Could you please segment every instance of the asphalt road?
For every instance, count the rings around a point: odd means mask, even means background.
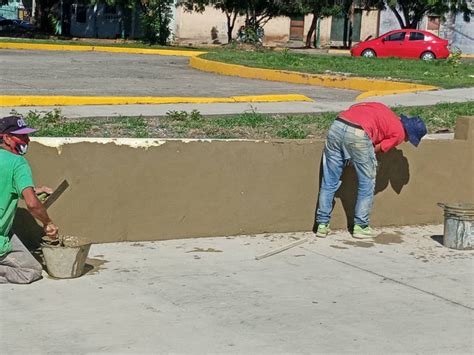
[[[178,57],[90,52],[56,52],[44,51],[0,50],[1,77],[0,84],[0,95],[61,95],[84,96],[156,96],[225,97],[243,95],[286,94],[303,94],[317,101],[334,102],[342,102],[353,101],[359,93],[358,91],[335,89],[313,86],[264,81],[225,76],[201,72],[188,66],[188,58]]]

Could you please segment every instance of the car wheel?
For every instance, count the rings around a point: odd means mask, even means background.
[[[434,53],[428,51],[423,53],[422,54],[420,58],[423,60],[428,61],[436,59],[436,55],[435,57]]]
[[[370,49],[365,49],[367,50],[364,50],[361,54],[362,57],[371,58],[376,57],[376,54],[374,50]]]

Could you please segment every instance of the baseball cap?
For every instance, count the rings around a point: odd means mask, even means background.
[[[427,129],[425,124],[422,119],[418,116],[412,117],[408,117],[402,114],[400,117],[402,123],[408,135],[408,139],[414,146],[418,146],[420,142],[422,137],[427,134]]]
[[[32,128],[28,127],[23,117],[19,116],[7,116],[9,117],[4,117],[0,119],[0,134],[16,134],[20,135],[33,133],[39,130]]]

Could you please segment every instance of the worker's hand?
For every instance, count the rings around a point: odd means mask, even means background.
[[[35,187],[34,190],[37,195],[40,194],[45,193],[49,195],[53,193],[53,189],[52,189],[49,187],[43,186],[39,186],[41,187]]]
[[[44,226],[44,231],[46,235],[47,236],[53,239],[57,239],[59,230],[57,226],[54,223],[50,222]]]

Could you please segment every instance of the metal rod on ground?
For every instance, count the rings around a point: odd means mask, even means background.
[[[289,244],[273,250],[264,254],[256,256],[255,258],[256,260],[260,260],[268,257],[282,252],[297,246],[303,244],[308,241],[308,237],[301,239],[293,242]]]

